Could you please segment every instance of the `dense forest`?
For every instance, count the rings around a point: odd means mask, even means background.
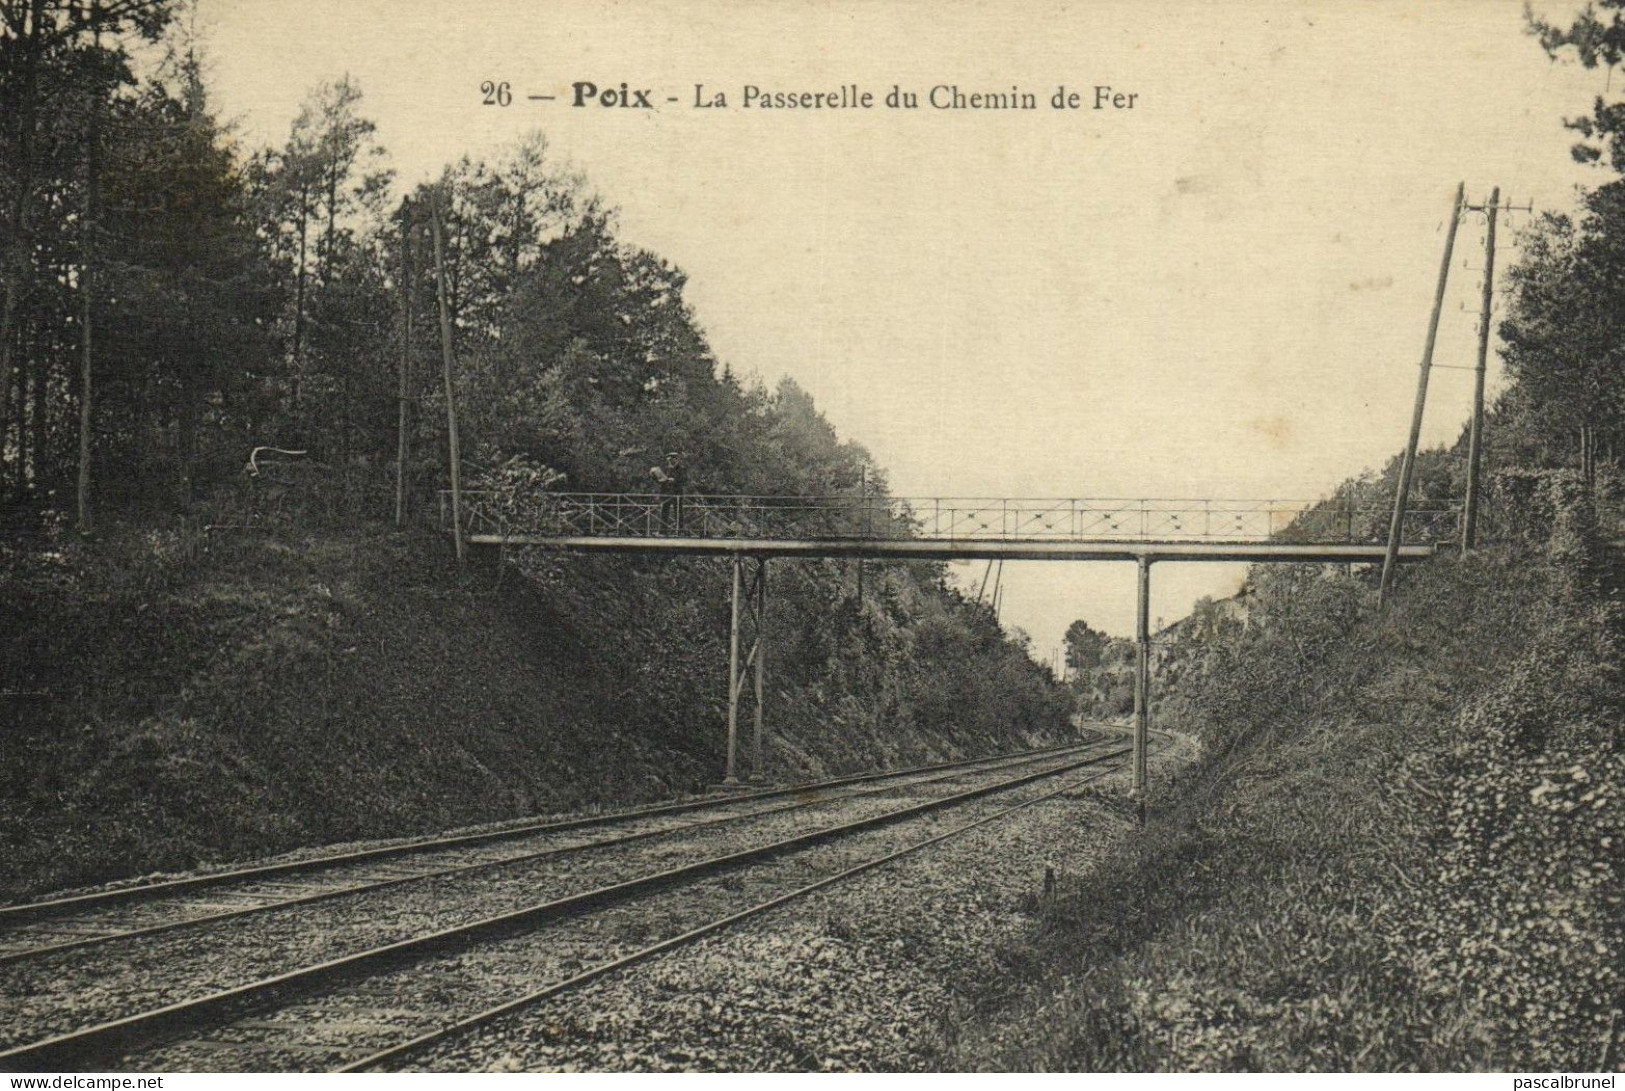
[[[464,159],[412,193],[398,193],[359,88],[348,78],[312,89],[282,147],[240,151],[212,115],[197,52],[172,1],[92,3],[7,3],[0,58],[4,103],[4,326],[0,333],[4,476],[8,496],[66,507],[84,529],[103,517],[194,511],[240,480],[247,451],[260,444],[307,451],[326,482],[368,516],[390,514],[404,403],[409,507],[417,511],[448,478],[433,225],[438,220],[455,357],[452,388],[471,465],[489,470],[519,455],[576,489],[647,488],[647,467],[668,449],[683,451],[695,486],[718,493],[856,489],[866,454],[838,442],[807,396],[788,381],[775,393],[742,381],[716,360],[683,296],[683,273],[618,236],[614,215],[581,175],[554,164],[544,136],[531,134],[492,162]]]
[[[861,446],[841,440],[807,393],[787,378],[772,391],[714,357],[677,267],[622,237],[613,207],[533,133],[488,160],[462,159],[408,192],[394,179],[359,85],[347,78],[312,88],[280,147],[243,148],[213,114],[191,10],[177,0],[2,0],[0,10],[0,559],[8,603],[0,622],[4,668],[0,885],[27,888],[304,843],[686,792],[720,776],[728,629],[726,562],[521,556],[455,569],[435,519],[438,494],[449,485],[448,397],[458,414],[463,485],[520,497],[539,489],[651,491],[649,467],[678,452],[692,492],[885,496],[886,476]],[[775,566],[769,615],[768,763],[799,775],[1018,748],[1071,734],[1065,695],[988,608],[957,593],[940,565],[815,561]]]

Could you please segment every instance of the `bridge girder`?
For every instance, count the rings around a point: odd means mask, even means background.
[[[699,556],[775,558],[836,558],[942,560],[1004,559],[1008,560],[1197,562],[1382,563],[1386,547],[1375,544],[1255,542],[1059,541],[880,539],[811,539],[807,540],[650,537],[549,536],[520,533],[478,533],[467,536],[471,544],[536,547],[574,552],[636,552]],[[1436,555],[1439,545],[1401,545],[1399,560],[1420,562]]]
[[[467,535],[468,544],[539,548],[568,552],[609,552],[698,557],[727,557],[733,560],[731,611],[727,756],[724,784],[737,785],[738,722],[741,700],[748,687],[755,691],[751,770],[754,777],[764,776],[763,752],[766,571],[768,559],[829,558],[951,561],[986,559],[1044,561],[1132,562],[1137,565],[1136,658],[1133,731],[1132,790],[1143,811],[1147,777],[1147,743],[1150,697],[1150,568],[1154,563],[1181,562],[1383,564],[1388,550],[1384,545],[1334,542],[1094,540],[931,539],[759,539],[656,536],[647,537],[581,536],[486,532]],[[1440,544],[1399,545],[1392,559],[1404,562],[1424,561],[1438,554]],[[745,583],[747,561],[754,562],[753,579]],[[747,623],[750,631],[742,664],[741,649]]]

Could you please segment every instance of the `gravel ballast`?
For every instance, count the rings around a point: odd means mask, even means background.
[[[1092,869],[1137,828],[1126,795],[1126,770],[797,901],[640,966],[615,974],[415,1056],[401,1067],[417,1070],[564,1071],[872,1071],[932,1069],[960,1022],[972,1016],[971,997],[986,996],[1004,972],[992,953],[1039,922],[1048,870],[1059,880]],[[1154,774],[1188,762],[1195,744],[1180,738],[1151,760]]]
[[[658,870],[722,849],[738,849],[740,838],[761,843],[820,823],[820,811],[842,812],[846,820],[965,788],[965,780],[952,776],[941,782],[901,788],[866,797],[832,800],[803,812],[785,811],[635,844],[598,860],[593,850],[575,853],[559,868],[516,865],[449,883],[433,880],[330,902],[58,955],[8,967],[2,975],[12,1017],[2,1037],[25,1041],[113,1017],[153,1002],[170,1002],[363,946],[506,910],[567,889],[581,889],[624,874],[630,863],[638,870]],[[499,985],[491,999],[522,992],[538,971],[553,980],[570,967],[553,963],[597,964],[607,949],[630,951],[638,946],[623,941],[650,934],[645,921],[611,944],[596,940],[561,960],[555,936],[537,954],[478,969],[472,988],[454,987],[446,1015],[467,1010],[467,1002]],[[211,1045],[214,1056],[188,1055],[186,1067],[255,1067],[269,1059],[274,1068],[325,1067],[287,1055],[230,1056]],[[826,872],[867,859],[860,842],[892,838],[884,830],[844,843],[811,850],[810,859],[829,857]],[[948,827],[960,821],[958,807],[910,824],[921,829]],[[427,976],[421,966],[395,987],[407,998]],[[708,911],[700,900],[683,911],[685,926],[702,924]],[[355,1010],[362,1022],[373,1022],[379,1006],[375,996]],[[334,1013],[317,1008],[313,1022],[318,1028]],[[971,805],[971,811],[1002,806],[992,798]],[[749,879],[722,879],[725,888]],[[204,935],[229,942],[199,943]],[[316,1041],[300,1048],[314,1054]],[[988,775],[968,775],[972,784]],[[798,865],[789,860],[788,879]],[[1044,789],[1036,785],[1018,796]]]

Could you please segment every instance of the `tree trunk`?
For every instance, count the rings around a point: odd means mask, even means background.
[[[455,236],[447,233],[447,245],[450,251],[448,261],[449,271],[449,285],[448,306],[453,326],[459,321],[461,312],[460,306],[462,298],[463,268],[462,259],[466,249],[465,233],[467,229],[467,223],[459,223]],[[449,198],[446,205],[448,212],[451,205]]]
[[[22,89],[17,108],[18,156],[16,188],[9,204],[6,231],[8,243],[5,254],[0,257],[0,421],[5,420],[12,375],[17,374],[16,388],[19,405],[23,395],[21,376],[13,355],[16,346],[13,337],[17,314],[32,265],[27,239],[27,212],[35,170],[34,153],[41,26],[44,16],[45,0],[32,0],[23,51],[25,56]],[[17,483],[20,491],[24,476],[21,463],[23,441],[19,424]]]
[[[21,343],[16,346],[14,378],[15,395],[12,406],[12,424],[16,438],[16,459],[13,484],[15,495],[19,498],[26,497],[29,480],[29,433],[27,425],[27,412],[29,373],[29,361]]]
[[[22,443],[20,430],[16,430],[15,446],[11,445],[14,428],[14,408],[22,403],[21,378],[20,370],[14,369],[11,374],[0,372],[0,405],[5,406],[5,411],[0,414],[0,497],[4,496],[8,488],[14,493],[20,495],[22,479],[20,459],[14,464],[8,464],[3,455],[6,450],[20,450]],[[13,326],[7,347],[12,348],[17,335],[17,328]],[[20,353],[14,351],[7,353],[8,358],[15,359],[20,358]]]
[[[191,513],[195,496],[194,482],[197,442],[197,383],[192,381],[183,382],[179,398],[177,428],[178,498],[183,511]]]
[[[305,182],[301,179],[299,192],[300,202],[298,227],[299,237],[299,248],[296,272],[296,309],[292,359],[293,363],[292,398],[296,416],[300,411],[303,362],[303,348],[305,313],[306,274],[309,211],[308,190]]]
[[[407,469],[409,458],[409,406],[411,395],[410,371],[412,332],[412,209],[408,202],[402,213],[401,250],[402,263],[401,280],[402,334],[399,372],[397,468],[395,519],[397,528],[404,527],[406,515],[408,486]]]
[[[33,374],[31,419],[34,436],[32,447],[34,488],[38,490],[48,482],[54,483],[59,479],[58,467],[52,464],[50,446],[50,420],[52,405],[49,393],[51,370],[47,362],[37,354],[31,368]]]
[[[525,212],[528,193],[528,188],[522,186],[516,198],[516,205],[510,243],[510,282],[507,289],[511,292],[516,289],[519,282],[522,247],[522,235],[525,225]]]
[[[0,274],[4,283],[3,298],[0,302],[0,471],[4,469],[5,433],[8,429],[12,408],[22,406],[22,371],[17,361],[18,353],[14,352],[15,330],[14,313],[18,292],[9,271]],[[14,468],[13,481],[20,494],[23,477],[21,454],[23,443],[19,424],[17,442],[17,463]],[[0,265],[10,266],[9,256],[0,256]],[[5,476],[0,472],[0,481]]]
[[[338,366],[340,382],[338,432],[338,455],[340,478],[347,486],[351,479],[350,444],[353,394],[349,361],[343,352],[335,359],[330,360],[329,367]],[[324,237],[321,267],[321,281],[324,286],[331,282],[336,240],[337,193],[340,174],[340,165],[336,153],[328,165],[327,184],[327,220]]]
[[[80,278],[82,359],[81,363],[76,508],[78,527],[81,533],[90,532],[92,525],[90,500],[91,478],[93,387],[93,342],[92,307],[94,292],[95,239],[99,174],[99,145],[102,110],[98,88],[87,95],[88,111],[86,169],[87,176],[82,233]],[[98,31],[95,42],[99,50],[100,36]]]
[[[90,498],[91,478],[92,426],[92,368],[93,352],[92,329],[92,276],[87,253],[80,277],[82,355],[80,377],[77,480],[76,485],[76,511],[78,528],[82,534],[92,529]]]
[[[443,376],[448,422],[448,447],[454,539],[457,561],[461,567],[465,559],[465,550],[462,525],[460,470],[460,443],[452,372],[453,367],[452,320],[449,309],[442,228],[438,203],[431,203],[431,213],[443,364]]]
[[[336,156],[329,165],[327,193],[327,220],[322,267],[322,276],[324,283],[330,278],[336,235],[336,213],[339,166]]]
[[[37,448],[37,433],[30,427],[34,418],[31,412],[35,382],[34,374],[38,365],[24,345],[19,344],[17,395],[15,418],[18,437],[18,491],[20,496],[27,496],[37,482],[38,453]]]

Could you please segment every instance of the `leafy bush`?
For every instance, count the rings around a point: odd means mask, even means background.
[[[1605,613],[1579,624],[1544,630],[1503,681],[1470,705],[1453,737],[1414,756],[1414,780],[1430,789],[1417,795],[1434,865],[1397,937],[1395,949],[1412,951],[1417,988],[1443,1000],[1463,995],[1495,1021],[1498,1040],[1521,1045],[1511,1056],[1524,1068],[1592,1069],[1604,1067],[1625,996],[1625,757],[1614,620]]]

